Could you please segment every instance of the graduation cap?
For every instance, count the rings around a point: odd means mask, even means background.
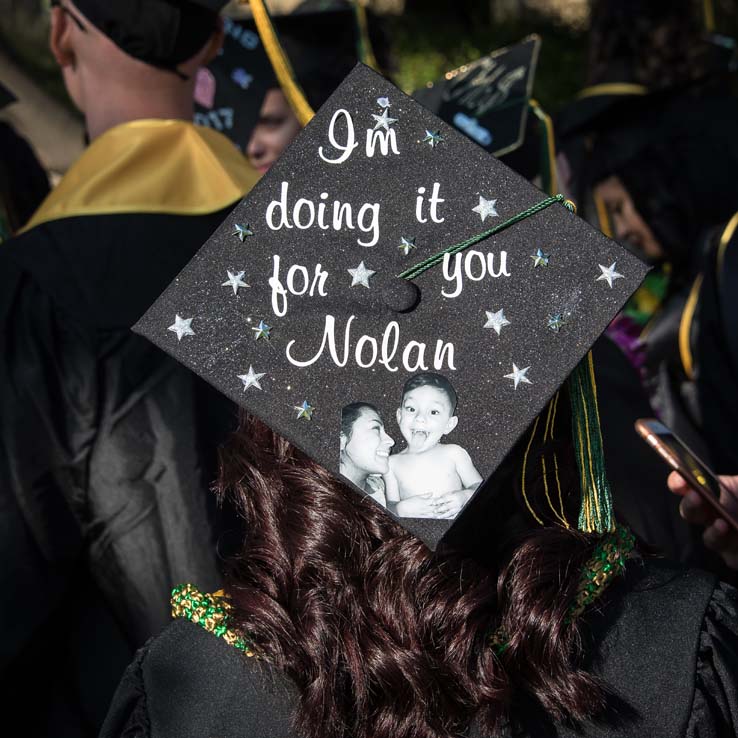
[[[349,3],[324,4],[317,10],[313,3],[303,4],[287,14],[270,16],[263,2],[251,2],[252,17],[243,17],[243,13],[224,17],[225,40],[220,53],[209,65],[198,72],[195,94],[195,123],[218,129],[240,148],[244,149],[257,122],[264,98],[269,89],[282,88],[302,124],[306,123],[351,70],[357,61],[373,59],[363,7]]]
[[[74,4],[87,20],[113,41],[118,47],[131,56],[151,65],[176,72],[177,66],[191,57],[201,49],[215,28],[215,21],[220,10],[227,4],[227,0],[75,0]],[[84,31],[84,25],[74,12],[58,0],[53,0],[52,5],[60,5]]]
[[[531,94],[540,47],[540,37],[534,34],[517,44],[496,50],[486,56],[446,73],[444,78],[414,92],[413,97],[447,123],[454,126],[492,154],[499,156],[509,153],[521,146],[524,141]]]
[[[582,400],[574,413],[581,449],[595,444],[599,433],[588,365],[579,362],[644,276],[646,265],[573,214],[560,196],[548,197],[366,66],[358,65],[279,159],[134,327],[362,494],[387,507],[399,522],[433,547],[462,523],[475,503],[495,496],[494,473],[565,380],[575,370]],[[584,530],[607,530],[614,521],[587,456],[580,468],[588,480],[582,508]]]

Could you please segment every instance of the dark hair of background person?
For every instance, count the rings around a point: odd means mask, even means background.
[[[402,399],[410,392],[419,387],[430,386],[435,388],[445,393],[451,405],[452,414],[455,412],[457,404],[457,394],[450,381],[442,375],[429,372],[424,372],[410,376],[403,386]]]
[[[708,72],[709,58],[709,46],[706,40],[702,20],[698,12],[698,3],[693,0],[594,0],[591,10],[588,59],[588,85],[610,82],[631,82],[644,85],[650,90],[664,89],[687,83],[703,77]]]
[[[308,738],[431,738],[459,734],[474,720],[491,734],[502,728],[510,715],[544,712],[551,720],[582,720],[599,713],[608,703],[604,687],[581,667],[583,656],[579,626],[565,618],[583,566],[592,553],[592,541],[578,532],[541,527],[518,542],[496,571],[451,551],[433,553],[374,504],[356,494],[258,420],[243,413],[239,429],[221,451],[218,493],[237,505],[248,532],[240,553],[230,562],[227,590],[232,599],[231,623],[252,641],[257,652],[294,681],[301,697],[295,728]],[[509,636],[509,647],[497,654],[488,639],[500,625]]]
[[[341,433],[348,439],[350,438],[353,430],[353,426],[356,420],[361,416],[364,408],[374,412],[378,415],[380,414],[377,408],[370,403],[360,401],[348,404],[342,408],[341,419]]]

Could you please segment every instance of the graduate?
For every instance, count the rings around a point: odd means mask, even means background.
[[[736,293],[732,288],[738,275],[735,253],[736,212],[738,208],[738,188],[734,175],[738,160],[738,150],[732,133],[738,122],[738,103],[733,99],[715,99],[695,106],[691,101],[676,97],[669,100],[657,118],[648,105],[632,123],[632,138],[638,141],[638,146],[621,147],[613,131],[602,130],[594,150],[589,175],[594,191],[603,204],[616,236],[655,265],[668,265],[669,280],[658,309],[644,327],[635,325],[636,355],[653,410],[719,473],[731,474],[738,470],[738,451],[731,435],[738,412],[738,362],[732,316],[736,314]]]
[[[367,67],[359,66],[133,328],[243,406],[242,422],[222,453],[218,491],[236,500],[247,531],[222,592],[208,593],[195,582],[176,587],[172,599],[175,622],[138,653],[116,693],[102,736],[300,736],[304,738],[396,738],[470,736],[728,736],[738,721],[735,663],[738,652],[736,593],[713,576],[645,558],[613,512],[599,425],[596,380],[588,349],[644,278],[648,265],[577,217],[572,203],[537,189]],[[416,434],[415,457],[428,449],[440,474],[429,482],[466,489],[460,508],[414,518],[385,507],[366,474],[383,475]],[[315,204],[330,198],[377,213],[378,241],[369,247],[345,216],[339,228],[321,226]],[[469,481],[442,447],[467,454],[476,474]],[[290,191],[290,220],[269,217]],[[377,132],[388,142],[384,150],[365,145]],[[233,233],[248,226],[247,247]],[[221,287],[226,272],[243,277]]]
[[[3,689],[11,708],[21,710],[26,693],[38,696],[34,711],[23,711],[22,719],[29,734],[95,735],[117,680],[134,650],[161,628],[169,616],[165,590],[184,576],[219,584],[212,505],[207,491],[215,464],[215,445],[235,420],[233,408],[191,374],[129,329],[258,178],[230,141],[218,132],[193,125],[193,91],[197,69],[216,55],[223,37],[219,0],[189,2],[108,0],[60,0],[51,9],[50,45],[71,97],[84,116],[90,144],[17,235],[0,249],[0,502],[3,511],[2,666]],[[41,655],[50,668],[38,670]]]
[[[720,399],[716,403],[686,379],[679,357],[678,331],[685,298],[702,265],[704,250],[720,233],[738,206],[734,170],[738,161],[733,132],[738,122],[738,106],[727,84],[731,80],[730,40],[705,33],[697,4],[690,1],[645,3],[598,0],[592,7],[589,47],[589,85],[558,115],[556,129],[565,187],[573,193],[585,218],[647,259],[652,267],[643,283],[594,350],[600,380],[601,406],[608,430],[605,439],[621,510],[636,532],[670,557],[731,576],[703,546],[701,529],[682,523],[676,501],[663,493],[662,462],[632,433],[634,419],[657,414],[711,459],[698,430],[705,427],[716,450],[729,444],[732,411]],[[703,377],[726,363],[722,348],[704,355]],[[693,321],[691,341],[697,341],[703,322]],[[735,469],[735,462],[717,466],[729,474]],[[711,421],[699,419],[702,412],[710,413]]]

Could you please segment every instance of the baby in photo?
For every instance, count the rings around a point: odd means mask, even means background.
[[[385,475],[386,500],[390,509],[400,517],[454,518],[468,500],[482,480],[467,451],[459,445],[440,442],[442,438],[457,426],[459,419],[456,415],[457,395],[449,380],[439,374],[427,372],[414,375],[407,380],[403,388],[401,405],[397,410],[397,422],[407,447],[389,458],[389,470]]]

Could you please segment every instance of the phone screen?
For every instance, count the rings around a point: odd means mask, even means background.
[[[658,421],[647,421],[648,428],[667,448],[672,455],[681,461],[685,468],[690,471],[696,481],[705,489],[711,492],[717,500],[720,496],[720,488],[717,480],[709,469],[694,454],[687,446],[674,435],[672,431]]]

